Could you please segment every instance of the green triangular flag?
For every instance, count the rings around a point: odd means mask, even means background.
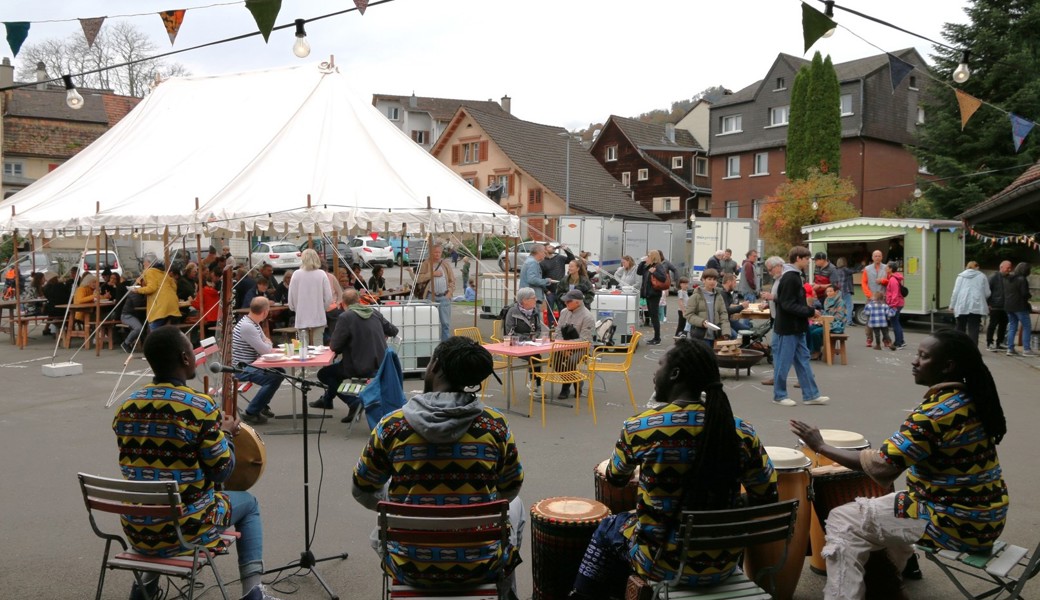
[[[837,23],[823,13],[803,2],[802,5],[802,18],[804,45],[804,52],[807,53],[814,43],[820,39],[829,30],[836,28]]]
[[[246,7],[251,13],[258,26],[258,27],[264,38],[265,42],[269,41],[269,36],[275,24],[281,5],[281,0],[245,0]]]
[[[16,58],[22,45],[27,38],[30,27],[30,22],[4,22],[6,29],[6,38],[13,53]]]

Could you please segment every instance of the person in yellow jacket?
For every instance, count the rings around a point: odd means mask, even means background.
[[[139,280],[140,286],[136,292],[146,297],[146,315],[149,331],[175,322],[180,316],[180,309],[176,292],[176,280],[171,272],[167,274],[163,262],[155,262],[142,274]]]

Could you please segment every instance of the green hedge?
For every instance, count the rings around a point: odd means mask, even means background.
[[[501,238],[495,237],[487,237],[484,241],[480,257],[483,258],[497,258],[500,253],[505,249],[505,242]],[[469,239],[464,242],[464,245],[467,250],[463,255],[476,255],[476,239]]]

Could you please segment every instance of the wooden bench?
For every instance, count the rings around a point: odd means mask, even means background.
[[[28,343],[29,326],[38,323],[42,323],[49,325],[56,322],[58,327],[60,327],[62,320],[54,320],[46,315],[25,315],[15,318],[15,324],[16,330],[15,334],[17,346],[21,349],[25,347]]]
[[[832,364],[834,354],[840,355],[841,363],[843,365],[847,365],[847,346],[848,334],[830,334],[830,342],[831,350],[828,354],[828,365]]]

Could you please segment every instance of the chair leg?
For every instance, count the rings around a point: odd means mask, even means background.
[[[589,383],[590,385],[589,395],[588,397],[589,407],[592,414],[594,425],[595,427],[597,424],[597,418],[594,400],[594,380],[590,379]]]
[[[634,398],[634,395],[632,390],[629,376],[627,370],[623,373],[625,378],[628,391],[630,397],[630,401],[633,407],[633,409],[638,411]]]
[[[544,429],[546,425],[545,404],[546,404],[545,399],[545,385],[540,386],[541,390],[541,418],[542,426]]]

